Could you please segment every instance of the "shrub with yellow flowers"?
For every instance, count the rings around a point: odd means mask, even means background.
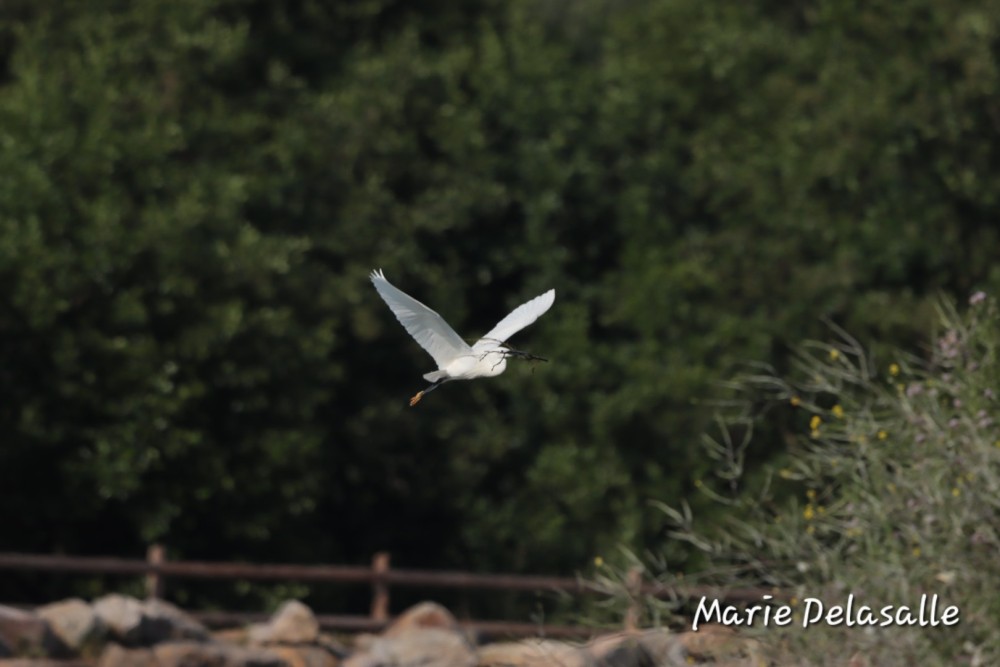
[[[715,585],[735,587],[767,584],[798,598],[815,597],[841,605],[851,593],[871,606],[918,604],[922,594],[938,594],[943,604],[959,606],[962,622],[943,631],[917,626],[879,628],[875,634],[845,624],[761,629],[757,638],[772,648],[777,664],[846,664],[858,653],[867,664],[896,665],[1000,664],[1000,598],[995,591],[1000,575],[1000,429],[995,420],[1000,377],[1000,320],[996,300],[978,293],[963,314],[947,301],[940,304],[941,328],[924,356],[896,352],[887,360],[876,359],[844,331],[835,328],[836,344],[803,344],[790,378],[770,372],[744,377],[741,386],[757,401],[785,407],[800,430],[789,436],[789,451],[779,467],[761,485],[742,479],[742,464],[753,438],[735,442],[727,436],[707,440],[708,452],[718,464],[715,480],[705,476],[698,490],[727,505],[729,522],[722,526],[700,526],[688,508],[663,508],[677,536],[703,548],[713,576],[702,577]],[[747,420],[771,419],[772,410]]]

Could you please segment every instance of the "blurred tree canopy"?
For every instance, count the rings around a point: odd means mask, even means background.
[[[619,545],[663,548],[662,518],[646,501],[683,498],[707,465],[698,446],[720,383],[744,360],[784,363],[788,343],[822,334],[826,316],[863,338],[918,344],[936,294],[999,288],[997,206],[1000,189],[1000,1],[927,0],[724,3],[695,0],[519,1],[140,0],[130,3],[11,2],[0,9],[0,375],[0,550],[138,555],[150,541],[165,541],[174,557],[301,562],[366,562],[374,550],[389,549],[398,564],[495,571],[572,572]],[[405,404],[433,364],[397,324],[366,279],[379,266],[400,287],[438,310],[460,333],[481,334],[519,302],[555,286],[559,296],[551,313],[512,343],[553,360],[551,364],[514,366],[499,379],[444,387],[413,410]],[[0,585],[7,599],[39,594],[12,579]]]

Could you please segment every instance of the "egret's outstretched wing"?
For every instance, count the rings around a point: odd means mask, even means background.
[[[511,336],[534,322],[553,305],[556,291],[552,289],[519,306],[499,322],[491,331],[486,334],[475,344],[473,348],[480,348],[484,345],[504,343]]]
[[[430,354],[441,369],[457,357],[472,353],[471,348],[445,321],[438,313],[395,287],[386,279],[382,270],[372,272],[370,277],[375,288],[410,335]]]

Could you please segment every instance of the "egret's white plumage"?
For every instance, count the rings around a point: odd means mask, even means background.
[[[411,399],[411,406],[416,404],[424,394],[444,382],[499,375],[505,370],[507,357],[511,355],[511,350],[503,345],[507,339],[535,321],[553,305],[556,291],[550,290],[519,306],[499,322],[492,330],[470,347],[437,312],[393,286],[385,277],[382,270],[371,272],[371,280],[377,291],[409,334],[430,354],[438,366],[438,370],[424,375],[425,379],[435,383],[428,389],[420,392]]]

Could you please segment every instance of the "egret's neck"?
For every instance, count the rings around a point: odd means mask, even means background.
[[[504,352],[501,348],[496,350],[492,350],[484,354],[478,365],[478,370],[481,375],[486,377],[495,376],[503,373],[506,368],[507,362]]]

